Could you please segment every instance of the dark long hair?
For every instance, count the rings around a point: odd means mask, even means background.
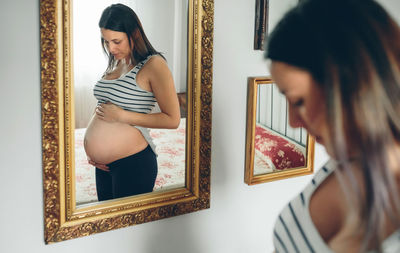
[[[347,180],[342,184],[360,218],[359,231],[363,239],[362,250],[378,249],[385,238],[385,224],[390,224],[399,229],[400,206],[398,190],[392,172],[400,168],[400,154],[396,151],[400,141],[400,30],[398,25],[378,3],[373,0],[303,0],[283,17],[268,38],[265,57],[299,67],[309,72],[322,90],[325,98],[330,138],[334,157],[341,163],[339,174]],[[353,161],[349,154],[357,152],[358,168],[362,170],[363,182],[359,184],[355,178]]]
[[[133,41],[134,47],[132,51],[131,60],[132,64],[136,64],[144,59],[148,56],[154,54],[159,54],[159,52],[154,49],[144,32],[142,25],[138,17],[134,11],[126,5],[120,4],[112,4],[104,10],[101,16],[99,23],[100,28],[108,29],[113,31],[122,32],[126,34],[129,42],[130,47],[132,47],[131,40]],[[110,71],[113,67],[115,63],[115,59],[113,55],[108,52],[105,42],[103,38],[101,38],[101,41],[103,48],[109,59],[108,66],[106,71]]]

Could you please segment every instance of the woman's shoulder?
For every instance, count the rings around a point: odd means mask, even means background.
[[[159,54],[157,54],[149,56],[145,64],[142,68],[142,71],[147,73],[151,79],[151,77],[162,75],[166,75],[165,74],[170,72],[169,68],[165,59]]]
[[[335,172],[334,171],[325,178],[312,194],[310,201],[309,210],[312,221],[321,236],[325,242],[328,242],[342,229],[346,215],[347,206],[345,193]]]
[[[147,66],[154,68],[158,68],[163,66],[167,66],[167,63],[164,57],[159,54],[155,54],[148,56],[146,63]]]

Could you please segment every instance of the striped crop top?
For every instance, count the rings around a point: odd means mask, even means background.
[[[149,113],[154,108],[156,101],[154,94],[141,88],[136,82],[136,76],[138,72],[145,63],[150,59],[152,55],[147,57],[147,58],[140,62],[131,70],[117,79],[108,80],[106,79],[102,79],[97,82],[94,88],[94,95],[98,101],[98,103],[103,103],[110,102],[124,109],[125,110],[142,113]]]
[[[318,232],[318,231],[313,222],[309,212],[309,204],[313,193],[318,187],[335,169],[336,165],[335,161],[331,160],[321,169],[317,172],[312,180],[299,195],[292,200],[288,204],[279,215],[274,227],[273,236],[273,241],[276,252],[294,252],[305,253],[309,252],[324,253],[333,253]],[[398,230],[384,240],[382,246],[384,253],[396,253],[400,252],[400,230]],[[368,253],[374,253],[374,251]]]
[[[151,113],[157,101],[153,93],[143,89],[136,83],[136,76],[139,71],[153,55],[150,55],[140,62],[131,70],[117,79],[108,80],[103,78],[96,83],[94,89],[94,95],[98,102],[99,103],[105,103],[110,102],[120,107],[125,110],[146,114]],[[137,126],[135,126],[142,134],[151,147],[154,153],[156,154],[155,144],[153,142],[148,128]]]

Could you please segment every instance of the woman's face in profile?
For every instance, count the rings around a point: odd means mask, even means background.
[[[319,86],[315,82],[309,72],[291,65],[282,62],[272,61],[270,71],[273,79],[282,93],[285,95],[288,101],[289,122],[292,128],[304,127],[310,134],[316,138],[316,141],[326,146],[329,142],[328,135],[328,130],[326,120],[326,109],[323,94]]]
[[[120,32],[107,29],[101,28],[101,33],[102,37],[104,40],[108,50],[114,57],[115,59],[119,60],[126,59],[128,63],[131,56],[131,54],[132,50],[129,44],[128,38],[126,34],[124,32]],[[132,49],[133,47],[133,41],[132,44]]]

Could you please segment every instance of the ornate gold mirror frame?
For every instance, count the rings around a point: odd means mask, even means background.
[[[185,187],[171,190],[140,195],[97,204],[92,206],[77,208],[75,203],[74,186],[74,148],[73,132],[74,126],[72,62],[71,31],[71,0],[40,0],[41,66],[42,133],[43,184],[44,192],[44,231],[46,243],[56,242],[152,221],[209,208],[210,204],[211,113],[212,77],[213,23],[214,4],[213,0],[189,0],[188,27],[188,72],[187,103],[188,109],[186,139],[186,174]]]
[[[305,166],[285,169],[280,171],[276,171],[269,173],[259,174],[255,175],[254,170],[255,162],[255,140],[256,118],[258,99],[258,86],[265,84],[274,84],[274,81],[269,77],[248,77],[248,93],[247,116],[246,147],[245,170],[245,183],[252,185],[282,179],[309,174],[313,173],[314,151],[314,147],[315,141],[313,137],[307,134],[306,147],[306,161],[304,162]]]

